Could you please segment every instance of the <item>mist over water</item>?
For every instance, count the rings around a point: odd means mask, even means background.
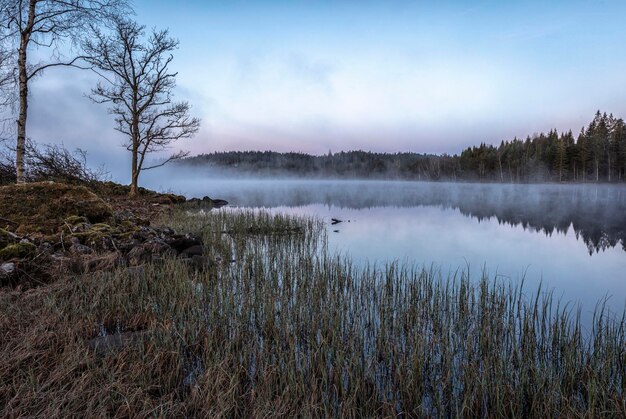
[[[321,217],[327,221],[330,250],[350,255],[358,264],[398,261],[439,270],[444,277],[466,270],[477,280],[484,271],[502,281],[524,281],[527,292],[535,291],[540,283],[543,290],[553,290],[555,298],[582,304],[584,317],[590,314],[598,300],[608,296],[608,307],[621,314],[626,301],[626,186],[602,185],[559,185],[555,184],[519,185],[437,183],[390,181],[271,179],[229,179],[170,175],[145,179],[146,186],[180,193],[190,197],[208,196],[228,200],[232,207],[265,208],[275,211]],[[342,219],[342,223],[332,225],[331,218]]]

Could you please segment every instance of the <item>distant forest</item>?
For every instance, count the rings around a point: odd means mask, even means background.
[[[583,128],[576,138],[571,131],[559,134],[556,130],[528,137],[524,140],[516,138],[510,141],[502,141],[499,146],[484,144],[468,148],[459,155],[441,155],[410,153],[379,153],[360,151],[339,152],[318,156],[292,152],[282,153],[267,151],[221,152],[200,155],[184,159],[179,164],[217,169],[242,174],[253,173],[257,175],[286,175],[296,177],[395,179],[418,180],[444,180],[524,183],[529,182],[624,182],[626,178],[626,127],[623,119],[598,111],[587,127]]]

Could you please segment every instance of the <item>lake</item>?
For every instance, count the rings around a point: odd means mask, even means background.
[[[443,277],[466,270],[477,280],[486,271],[491,278],[518,283],[523,277],[527,293],[534,292],[541,282],[543,290],[554,290],[554,298],[581,303],[584,317],[589,317],[597,302],[607,296],[609,308],[621,315],[626,301],[626,187],[609,185],[512,185],[437,183],[393,181],[277,180],[216,179],[193,180],[172,178],[165,185],[163,179],[148,179],[148,187],[169,190],[189,196],[220,198],[230,201],[229,207],[264,208],[275,211],[321,217],[327,222],[330,249],[349,255],[359,264],[398,261],[441,271]],[[332,217],[343,221],[336,224],[331,223]]]

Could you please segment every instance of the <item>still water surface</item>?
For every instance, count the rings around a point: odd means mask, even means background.
[[[626,301],[626,187],[603,185],[495,185],[381,181],[251,180],[207,179],[200,181],[173,181],[166,188],[190,197],[207,195],[228,200],[232,207],[264,208],[285,213],[315,215],[327,221],[330,249],[352,256],[356,263],[383,263],[397,261],[439,270],[445,276],[463,270],[478,279],[485,270],[491,278],[518,283],[523,277],[526,291],[534,291],[541,282],[543,290],[553,290],[555,298],[580,303],[586,318],[599,300],[608,296],[608,307],[621,314]],[[344,221],[338,224],[331,224],[332,217]],[[155,182],[151,186],[157,189],[164,186]]]

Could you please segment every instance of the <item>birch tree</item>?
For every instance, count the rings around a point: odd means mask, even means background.
[[[131,154],[131,196],[138,192],[138,180],[141,172],[158,167],[187,155],[183,152],[175,153],[160,163],[150,166],[145,165],[147,154],[167,150],[178,140],[191,137],[199,130],[200,120],[189,115],[190,107],[188,102],[174,102],[173,95],[177,73],[171,71],[169,67],[173,59],[172,53],[178,46],[178,41],[170,37],[168,31],[153,29],[147,34],[145,27],[133,21],[119,19],[110,35],[96,29],[93,36],[84,42],[83,49],[86,54],[86,60],[102,77],[102,81],[91,91],[91,97],[95,102],[109,105],[109,112],[116,117],[116,130],[125,135],[127,139],[124,145]]]

